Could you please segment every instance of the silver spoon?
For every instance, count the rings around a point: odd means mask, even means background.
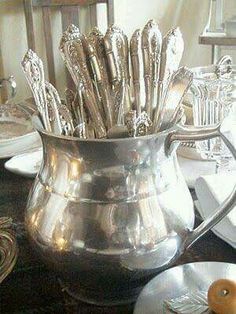
[[[149,134],[150,130],[151,130],[152,122],[147,113],[144,110],[141,114],[137,115],[136,110],[131,110],[133,111],[128,112],[125,117],[125,123],[128,129],[129,136],[132,137],[144,136],[148,134]]]
[[[160,114],[163,108],[163,100],[168,83],[174,71],[178,69],[183,53],[184,48],[184,44],[181,32],[178,27],[169,31],[163,39],[162,44],[161,56],[161,60],[159,72],[158,90],[157,97],[157,103],[156,108],[154,112],[153,125],[153,131],[156,133],[160,126]]]
[[[36,53],[29,49],[25,55],[21,63],[25,76],[32,91],[38,111],[41,117],[44,126],[47,131],[51,132],[52,130],[49,117],[45,87],[44,70],[42,60],[38,57]]]
[[[124,110],[125,92],[126,94],[125,87],[125,82],[123,79],[122,84],[121,93],[118,95],[122,98],[119,99],[119,108],[117,120],[117,123],[108,130],[107,135],[108,138],[121,138],[128,137],[128,131],[127,126],[124,125]]]
[[[157,24],[156,24],[154,20],[150,20],[145,26],[142,33],[142,48],[143,54],[144,72],[144,76],[145,88],[146,96],[145,109],[150,118],[152,117],[152,113],[155,102],[155,98],[157,89],[158,76],[161,51],[162,41],[162,36]]]
[[[130,51],[131,61],[133,80],[134,93],[135,103],[135,107],[138,115],[141,114],[142,109],[141,107],[140,90],[141,70],[141,62],[140,58],[141,46],[141,32],[138,28],[133,34],[130,41]]]
[[[91,65],[93,77],[95,84],[97,87],[98,94],[100,99],[103,106],[103,109],[105,113],[105,123],[108,129],[112,127],[114,114],[113,113],[113,109],[111,97],[109,87],[106,80],[106,77],[103,76],[103,72],[101,63],[99,61],[95,46],[91,40],[87,39],[85,43],[86,51]]]
[[[160,114],[160,126],[158,130],[157,131],[161,130],[166,129],[171,122],[171,121],[175,119],[175,115],[176,115],[182,102],[182,100],[193,81],[193,74],[190,70],[185,67],[181,67],[181,68],[174,72],[168,85],[167,88],[165,96],[163,100],[162,112]]]
[[[129,56],[128,41],[127,37],[124,33],[118,26],[112,25],[107,31],[104,37],[105,48],[107,56],[108,64],[112,82],[112,90],[114,101],[115,120],[117,121],[118,119],[120,108],[119,109],[120,100],[123,96],[120,94],[124,93],[124,98],[123,104],[124,108],[122,109],[125,112],[129,111],[131,107],[131,100],[129,86],[130,81],[129,68],[129,64],[128,60]]]
[[[86,61],[86,57],[83,46],[83,37],[80,33],[79,29],[73,25],[70,25],[66,31],[63,34],[60,44],[60,50],[64,61],[73,79],[76,86],[84,86],[82,91],[84,102],[89,113],[93,123],[95,127],[95,131],[98,138],[103,138],[106,136],[106,132],[105,125],[98,107],[94,93],[92,81],[87,67]]]
[[[58,109],[58,105],[56,100],[55,97],[52,84],[48,83],[50,82],[45,81],[45,86],[47,101],[49,114],[50,124],[51,122],[52,131],[54,134],[61,135],[63,132],[61,121]]]
[[[53,110],[53,114],[55,118],[56,126],[54,130],[54,132],[61,132],[59,133],[55,133],[58,134],[72,135],[74,130],[73,121],[73,119],[71,113],[65,104],[62,103],[59,95],[57,90],[56,89],[51,83],[47,82],[46,81],[46,85],[47,91],[51,99],[52,108]]]

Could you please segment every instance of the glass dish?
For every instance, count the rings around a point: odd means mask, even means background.
[[[230,114],[234,115],[236,120],[236,65],[212,65],[210,66],[194,68],[192,69],[194,74],[193,84],[191,89],[193,94],[193,122],[195,126],[214,126],[221,122],[224,118]],[[211,139],[196,143],[197,148],[203,159],[216,160],[217,165],[216,172],[220,169],[227,169],[232,158],[232,156],[229,151],[218,137],[217,139]]]

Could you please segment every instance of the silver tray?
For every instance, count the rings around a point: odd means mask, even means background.
[[[234,264],[219,262],[196,262],[174,267],[163,272],[158,275],[147,284],[142,291],[137,300],[134,311],[134,314],[172,314],[174,313],[167,308],[165,301],[178,298],[189,293],[198,294],[201,292],[206,292],[211,284],[213,282],[218,279],[230,279],[232,280],[236,278],[236,265]]]

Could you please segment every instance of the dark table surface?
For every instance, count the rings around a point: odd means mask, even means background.
[[[24,212],[28,193],[33,181],[13,174],[4,169],[4,165],[5,159],[0,162],[0,216],[9,216],[13,218],[16,225],[16,231],[19,248],[19,256],[15,267],[12,273],[4,280],[0,286],[0,313],[85,313],[101,313],[105,314],[126,313],[132,313],[134,305],[130,305],[115,307],[101,307],[90,305],[76,301],[63,292],[60,286],[56,274],[46,268],[36,256],[29,245],[23,228]],[[208,232],[190,249],[179,259],[177,264],[200,261],[220,261],[236,263],[236,257],[235,250],[230,246],[215,236],[212,232]],[[196,216],[196,223],[199,224],[199,218]]]

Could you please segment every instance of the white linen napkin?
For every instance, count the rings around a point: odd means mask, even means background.
[[[203,219],[205,219],[214,213],[217,209],[229,195],[233,189],[233,188],[236,183],[236,171],[232,171],[226,173],[210,175],[206,176],[199,177],[196,181],[195,185],[195,189],[198,200],[196,204],[198,210]],[[223,220],[214,227],[212,231],[221,238],[235,248],[236,248],[236,206]]]

